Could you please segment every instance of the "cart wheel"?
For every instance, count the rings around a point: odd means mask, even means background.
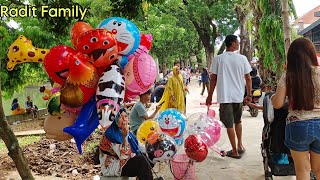
[[[257,117],[259,112],[258,113],[258,109],[252,108],[251,107],[249,111],[251,116],[253,117]]]

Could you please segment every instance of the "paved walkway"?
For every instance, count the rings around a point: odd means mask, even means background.
[[[251,117],[248,111],[244,111],[242,116],[243,126],[243,142],[246,149],[246,152],[241,159],[234,159],[226,157],[222,157],[211,151],[205,161],[195,164],[196,168],[196,180],[212,180],[210,179],[219,180],[264,180],[262,157],[260,152],[261,136],[263,124],[262,113],[260,110],[258,117]],[[201,89],[194,78],[189,86],[190,95],[189,93],[187,97],[187,116],[190,116],[191,114],[201,112],[206,113],[206,107],[200,105],[200,102],[205,102],[207,92],[204,93],[204,97],[200,95]],[[170,171],[168,164],[162,163],[160,166],[160,171],[158,174],[162,176],[167,180],[174,180],[173,176]],[[231,148],[226,134],[224,134],[225,142],[221,147],[226,150],[230,150]],[[296,178],[293,176],[289,176],[285,177],[274,177],[275,180],[292,180]],[[22,132],[25,134],[29,133],[32,134],[40,134],[45,132],[41,130],[40,131],[26,132]],[[213,105],[212,107],[216,112],[218,118],[219,116],[218,105]],[[216,101],[216,95],[214,95],[213,101]],[[153,111],[153,105],[149,111]]]
[[[245,153],[241,159],[234,159],[227,157],[222,157],[213,151],[209,151],[209,154],[206,160],[200,163],[196,163],[196,177],[200,180],[212,180],[210,179],[219,180],[264,180],[264,173],[261,153],[260,151],[261,137],[263,125],[264,125],[261,110],[259,113],[258,117],[251,117],[249,111],[243,111],[242,121],[243,127],[243,143],[246,149]],[[190,93],[187,97],[187,116],[192,115],[190,114],[201,112],[206,113],[206,106],[200,106],[200,102],[205,102],[207,95],[206,91],[202,97],[200,94],[202,89],[199,86],[196,80],[193,80],[189,86]],[[164,176],[166,180],[172,180],[174,179],[168,167],[166,164],[162,164],[160,174]],[[226,132],[223,136],[225,139],[225,143],[220,147],[226,150],[230,150],[231,148]],[[295,176],[288,176],[284,177],[274,177],[275,180],[291,180],[295,179]],[[216,117],[219,117],[218,105],[213,105],[210,107],[216,111]],[[214,94],[213,101],[216,101],[216,94]]]
[[[14,133],[16,137],[24,136],[35,135],[44,135],[45,133],[45,131],[43,130],[29,130],[31,131],[27,131],[15,132]]]

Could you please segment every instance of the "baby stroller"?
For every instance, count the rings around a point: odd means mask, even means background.
[[[286,102],[284,106],[280,109],[273,109],[271,102],[271,95],[274,93],[267,93],[264,98],[263,103],[263,113],[264,125],[262,133],[261,153],[263,158],[264,171],[265,175],[265,180],[272,180],[274,176],[294,176],[295,172],[293,160],[290,154],[290,150],[284,145],[285,134],[286,118],[288,114],[288,103]],[[311,179],[315,180],[314,176],[311,173]]]

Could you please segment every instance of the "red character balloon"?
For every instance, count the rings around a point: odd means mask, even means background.
[[[93,65],[88,61],[88,57],[80,53],[76,53],[69,57],[69,75],[65,84],[61,89],[61,103],[72,108],[76,108],[81,106],[88,102],[94,94],[99,77],[97,71]]]
[[[44,67],[49,77],[55,82],[61,85],[63,85],[68,77],[69,73],[69,59],[70,55],[76,54],[75,50],[68,46],[63,45],[59,45],[50,49],[49,53],[45,56],[44,63]]]
[[[74,108],[80,107],[88,101],[94,95],[99,76],[95,67],[88,61],[88,57],[82,54],[67,46],[60,45],[51,49],[45,58],[44,65],[48,75],[56,82],[62,85],[61,90],[61,103],[69,107]]]
[[[88,24],[84,22],[78,21],[80,22],[76,22],[72,28],[70,32],[71,41],[74,47],[76,48],[77,44],[77,42],[80,36],[84,33],[88,31],[93,30],[93,28]]]
[[[82,34],[79,39],[78,39],[76,48],[80,52],[88,55],[90,59],[90,63],[91,61],[95,67],[104,69],[106,67],[110,66],[113,62],[117,60],[118,56],[118,49],[117,42],[115,36],[111,33],[104,29],[93,29],[95,30],[88,31]]]

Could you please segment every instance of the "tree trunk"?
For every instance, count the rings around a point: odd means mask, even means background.
[[[166,63],[163,63],[161,66],[161,69],[162,71],[164,77],[167,73]]]
[[[27,162],[20,147],[17,139],[9,126],[4,113],[3,109],[2,98],[0,98],[0,136],[6,145],[7,148],[9,152],[8,155],[12,158],[19,173],[21,178],[24,180],[32,180],[34,179],[30,170]],[[0,97],[2,97],[1,94],[1,88],[0,91]]]
[[[238,19],[240,24],[240,54],[241,54],[247,57],[247,58],[250,62],[252,58],[251,46],[250,43],[249,34],[247,28],[247,19],[246,15],[247,13],[241,6],[237,5],[235,9],[237,16]]]
[[[197,70],[200,71],[200,70],[203,66],[203,63],[201,57],[198,57],[201,55],[197,55],[199,56],[196,56],[198,66]]]
[[[188,64],[187,59],[184,59],[182,60],[184,65],[182,66],[183,68],[187,66]]]
[[[208,69],[210,67],[213,60],[214,53],[210,47],[205,47],[205,52],[207,64]]]
[[[286,56],[291,42],[290,33],[289,16],[289,13],[288,0],[283,0],[281,1],[282,5],[282,15],[283,27],[284,35],[285,51],[285,58]]]
[[[199,36],[203,46],[205,50],[207,66],[208,68],[211,65],[214,53],[214,47],[215,41],[217,37],[217,28],[215,24],[213,22],[212,24],[212,19],[208,17],[204,20],[202,22],[198,22],[190,15],[189,14],[189,18],[193,24]],[[204,25],[200,23],[204,23],[208,25],[207,27],[209,27],[212,29],[207,29],[205,25]]]
[[[218,55],[222,54],[226,48],[224,41],[223,43],[220,47],[217,54]]]

